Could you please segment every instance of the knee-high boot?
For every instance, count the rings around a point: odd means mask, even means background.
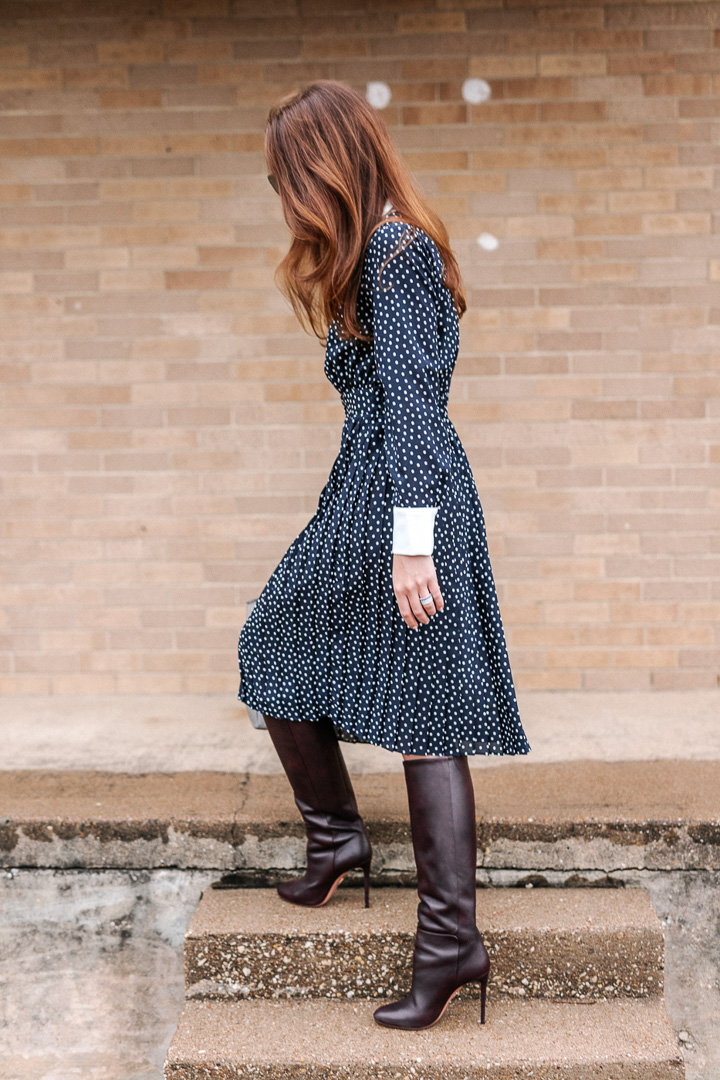
[[[481,1023],[485,1022],[485,998],[490,959],[476,924],[476,865],[477,849],[474,795],[467,756],[407,759],[403,761],[409,802],[412,840],[418,875],[418,922],[413,960],[412,987],[409,996],[397,1002],[383,1005],[374,1012],[375,1020],[387,1026],[409,1029],[429,1027],[440,1019],[449,1001],[463,984],[477,981],[481,982]]]
[[[307,869],[302,879],[279,884],[277,891],[284,900],[306,906],[321,906],[328,901],[343,878],[353,868],[364,869],[365,907],[369,907],[369,875],[372,852],[333,724],[327,717],[314,721],[292,721],[264,716],[267,728],[294,793],[296,804],[304,820],[307,838]]]

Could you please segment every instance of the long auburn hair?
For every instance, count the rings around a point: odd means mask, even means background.
[[[265,133],[265,157],[280,192],[284,217],[292,235],[291,247],[276,270],[276,282],[305,328],[323,340],[333,319],[341,336],[370,340],[358,322],[357,297],[364,253],[370,237],[382,220],[401,221],[424,230],[436,244],[444,265],[443,280],[450,290],[459,317],[467,310],[460,273],[445,226],[418,191],[394,147],[385,122],[358,91],[341,82],[320,79],[281,99],[269,112]],[[383,219],[383,206],[389,198],[395,214]]]

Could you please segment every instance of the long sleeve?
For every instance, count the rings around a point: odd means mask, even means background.
[[[437,291],[442,284],[440,256],[430,238],[420,231],[401,253],[389,260],[378,281],[378,273],[408,227],[403,223],[385,223],[372,236],[368,250],[372,304],[375,371],[385,391],[384,420],[384,447],[393,492],[393,553],[432,554],[434,543],[434,523],[448,481],[451,459],[438,380]]]

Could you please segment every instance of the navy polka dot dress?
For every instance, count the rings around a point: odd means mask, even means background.
[[[373,234],[366,250],[358,296],[358,320],[374,341],[341,340],[333,323],[329,329],[325,359],[325,375],[340,394],[346,415],[338,452],[312,518],[292,542],[262,590],[239,635],[238,650],[240,677],[239,700],[266,715],[302,722],[329,716],[341,741],[369,743],[404,753],[426,755],[527,754],[530,750],[520,719],[487,545],[483,513],[469,462],[446,408],[459,342],[458,320],[451,294],[443,282],[441,253],[428,235],[401,222],[385,221]],[[394,507],[435,507],[432,555],[445,610],[413,630],[401,616],[392,582]]]

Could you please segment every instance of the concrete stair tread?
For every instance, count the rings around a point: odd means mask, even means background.
[[[410,986],[418,897],[414,888],[382,887],[372,890],[370,908],[364,909],[362,889],[343,887],[324,908],[306,908],[285,903],[273,889],[206,889],[185,933],[185,968],[187,996],[194,999],[361,998],[392,998],[406,993]],[[477,891],[477,919],[492,960],[490,984],[495,994],[516,997],[542,997],[566,1000],[659,996],[664,986],[664,942],[662,928],[645,889],[538,889],[482,888]],[[471,984],[461,991],[461,997],[478,997],[479,985]]]
[[[518,760],[472,770],[479,820],[533,824],[573,822],[580,830],[597,822],[683,822],[716,823],[720,820],[720,761],[667,760],[610,762],[583,760],[550,764]],[[125,773],[99,770],[13,769],[1,771],[4,813],[10,820],[23,821],[200,821],[218,823],[275,822],[279,819],[298,817],[286,776],[253,773],[204,771]],[[366,773],[352,777],[365,817],[379,821],[408,821],[407,800],[403,776],[395,773]]]
[[[274,889],[205,889],[186,931],[186,939],[205,936],[287,934],[367,934],[393,932],[415,933],[418,897],[414,888],[378,887],[371,889],[369,909],[364,908],[362,890],[342,884],[328,904],[320,908],[308,908],[283,902]],[[551,932],[586,934],[644,933],[657,935],[662,941],[662,928],[645,889],[537,888],[489,888],[477,889],[477,921],[482,931],[500,933],[512,930],[528,933]]]
[[[684,1076],[683,1057],[661,1000],[580,1003],[494,1000],[488,991],[486,1025],[479,1024],[479,1004],[452,1000],[440,1021],[431,1028],[418,1032],[395,1031],[378,1025],[372,1015],[378,1001],[187,1002],[167,1055],[164,1075],[170,1080],[191,1080],[209,1075],[259,1078],[351,1077],[355,1080],[389,1076],[483,1078],[495,1080],[562,1078],[569,1080],[621,1080],[668,1080]],[[392,1069],[408,1069],[401,1075]]]

